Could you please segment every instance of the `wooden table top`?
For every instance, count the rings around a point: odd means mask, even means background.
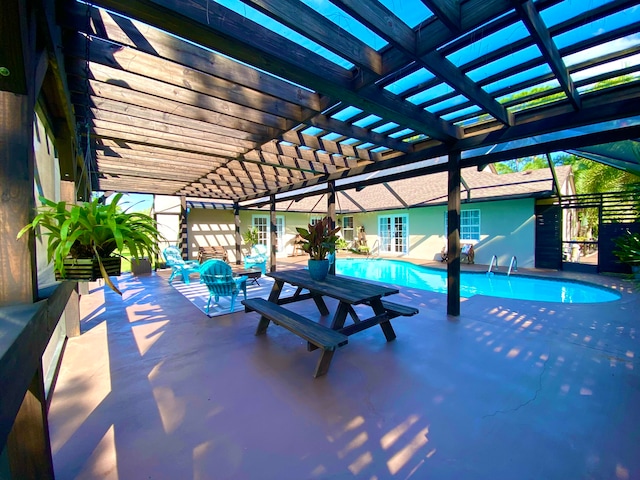
[[[321,281],[313,280],[306,269],[289,270],[272,272],[266,274],[277,281],[281,281],[307,289],[311,292],[320,294],[331,297],[350,304],[357,304],[365,302],[375,298],[400,293],[397,288],[371,283],[345,276],[329,274],[325,280]]]

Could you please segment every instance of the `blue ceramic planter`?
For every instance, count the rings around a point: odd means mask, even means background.
[[[330,263],[329,260],[316,260],[308,259],[308,267],[309,273],[312,279],[319,281],[321,281],[325,279],[328,273]]]

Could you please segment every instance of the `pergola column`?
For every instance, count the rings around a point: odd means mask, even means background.
[[[240,210],[238,202],[234,202],[234,213],[235,235],[235,249],[236,265],[241,265],[241,244],[242,240],[241,233]]]
[[[271,247],[270,252],[270,271],[276,271],[276,263],[277,241],[277,235],[276,212],[276,195],[270,195],[270,243]]]
[[[0,3],[0,29],[4,38],[12,40],[3,47],[3,65],[6,70],[0,82],[0,204],[0,279],[0,307],[9,307],[0,321],[0,338],[16,333],[11,315],[19,315],[8,306],[25,306],[33,304],[38,298],[34,233],[30,233],[19,240],[15,239],[17,232],[32,219],[34,204],[34,118],[37,84],[36,66],[37,62],[36,39],[37,24],[35,11],[28,8],[27,1],[7,0]],[[0,368],[0,385],[8,385],[16,378],[23,380],[24,389],[3,389],[0,405],[0,478],[54,478],[48,428],[45,390],[41,362],[32,371],[19,354],[24,352],[5,351],[3,346],[2,355],[6,365],[15,362],[16,369]],[[27,330],[20,336],[34,338],[39,333]]]
[[[328,201],[327,209],[329,221],[329,229],[334,229],[336,224],[336,213],[335,206],[336,200],[335,181],[329,181],[327,187],[327,203]],[[335,274],[335,262],[330,265],[329,272],[331,274]]]
[[[459,232],[460,224],[460,190],[461,172],[460,167],[461,153],[458,149],[449,153],[448,164],[448,218],[447,244],[448,252],[447,275],[447,315],[460,316],[460,236]]]
[[[188,256],[188,215],[186,201],[186,197],[181,195],[180,200],[180,209],[179,232],[179,243],[178,248],[180,249],[183,259]]]

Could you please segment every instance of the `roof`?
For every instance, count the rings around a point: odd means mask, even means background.
[[[342,214],[413,208],[447,204],[447,173],[440,173],[375,184],[343,190],[336,192],[336,212]],[[488,168],[480,171],[475,167],[468,167],[461,171],[463,182],[461,189],[462,202],[473,202],[505,200],[523,198],[545,198],[557,196],[557,192],[550,169],[539,169],[507,174],[495,174]],[[314,195],[302,195],[293,199],[276,202],[276,211],[303,212],[327,214],[327,200],[326,193]],[[571,166],[554,167],[561,192],[566,194],[566,188],[572,189],[573,176]],[[220,208],[208,202],[189,202],[195,208]],[[268,210],[268,204],[261,207]]]
[[[335,0],[331,2],[234,0],[197,2],[181,0],[98,0],[88,3],[66,1],[58,17],[63,31],[66,79],[81,135],[90,130],[89,160],[94,189],[244,201],[370,173],[442,158],[429,172],[446,171],[447,153],[461,151],[463,168],[551,151],[610,143],[640,137],[640,2],[636,0],[422,0]],[[640,159],[612,161],[616,166],[640,174]]]

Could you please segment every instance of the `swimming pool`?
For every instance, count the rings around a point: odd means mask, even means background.
[[[461,296],[467,298],[477,295],[483,295],[514,299],[569,303],[595,303],[615,301],[621,298],[619,294],[606,289],[578,282],[554,280],[522,276],[490,275],[479,273],[461,272]],[[443,293],[447,293],[447,274],[446,270],[423,267],[402,261],[381,259],[370,260],[362,259],[339,259],[336,263],[336,273],[353,277]]]

